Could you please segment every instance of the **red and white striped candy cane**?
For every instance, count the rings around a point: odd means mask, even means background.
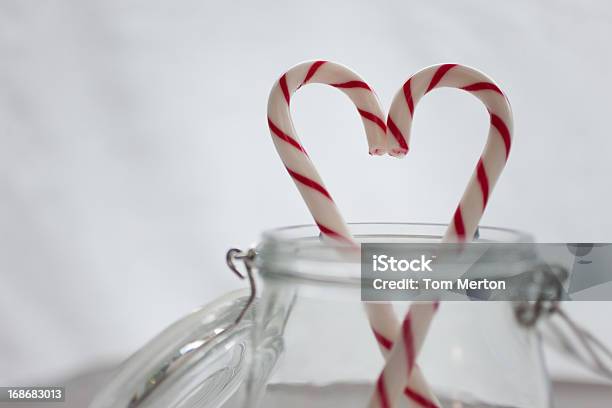
[[[370,154],[380,155],[386,152],[387,136],[383,113],[377,98],[369,86],[356,74],[345,67],[331,62],[321,61],[312,61],[300,64],[287,71],[272,88],[268,105],[268,122],[275,146],[284,164],[299,190],[322,234],[332,239],[355,245],[347,226],[337,207],[296,134],[290,113],[290,101],[294,92],[305,84],[316,83],[328,84],[342,90],[352,100],[363,120],[368,140]],[[391,351],[391,341],[399,331],[399,322],[389,304],[366,304],[369,320],[373,331],[384,355]],[[422,380],[415,385],[414,392],[420,395],[428,396],[432,395],[420,373],[418,367],[415,371],[417,378]]]
[[[328,61],[314,61],[300,64],[292,68],[283,75],[272,88],[268,104],[268,122],[275,146],[287,170],[294,181],[322,234],[337,240],[351,241],[351,235],[345,222],[330,194],[325,187],[321,178],[296,133],[290,113],[290,103],[293,93],[303,85],[317,83],[330,85],[341,90],[352,100],[362,118],[368,141],[370,154],[381,155],[386,152],[386,128],[383,111],[375,94],[362,78],[344,66]]]
[[[490,78],[476,70],[455,64],[444,64],[427,68],[417,73],[408,80],[394,98],[387,121],[388,129],[391,134],[389,153],[393,155],[403,155],[407,153],[411,128],[415,106],[423,95],[437,87],[456,87],[475,94],[486,106],[491,118],[491,124],[486,145],[473,175],[455,212],[453,219],[441,242],[463,242],[472,240],[489,198],[492,189],[505,165],[510,151],[513,124],[511,107],[506,97]],[[378,379],[376,390],[370,402],[370,407],[393,407],[402,388],[401,381],[407,381],[409,385],[404,388],[404,393],[416,406],[427,407],[438,406],[430,400],[422,400],[420,395],[413,393],[410,384],[415,384],[419,382],[414,373],[414,360],[419,348],[415,346],[427,332],[433,313],[426,310],[437,310],[437,302],[424,303],[418,310],[411,308],[407,316],[408,322],[416,320],[413,314],[419,313],[424,320],[420,323],[423,327],[417,332],[404,330],[396,339],[393,348],[385,366]],[[402,326],[406,327],[406,319]]]
[[[300,141],[295,131],[290,112],[290,101],[294,92],[305,84],[317,83],[328,84],[341,90],[351,98],[362,118],[368,140],[370,154],[382,155],[386,152],[387,139],[386,127],[379,101],[373,91],[358,75],[342,65],[327,61],[309,61],[297,65],[282,75],[270,92],[268,106],[268,123],[275,146],[280,157],[299,190],[322,234],[332,239],[357,246],[350,233],[347,225]],[[380,344],[386,344],[385,334],[394,336],[400,325],[390,307],[380,307],[372,310],[368,313],[375,334]]]
[[[397,156],[405,155],[408,150],[414,111],[417,104],[422,97],[433,89],[445,87],[459,88],[473,94],[483,102],[490,115],[490,127],[486,144],[480,159],[455,212],[449,228],[444,236],[445,242],[461,242],[471,239],[474,235],[487,204],[490,194],[506,163],[511,147],[513,126],[512,111],[507,98],[496,84],[486,75],[472,68],[455,64],[442,64],[423,69],[406,81],[402,88],[395,96],[390,109],[387,122],[389,137],[389,154]]]

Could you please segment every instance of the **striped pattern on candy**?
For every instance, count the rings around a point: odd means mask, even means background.
[[[402,393],[407,397],[410,406],[433,407],[440,407],[439,403],[424,379],[416,363],[416,359],[425,339],[434,316],[439,306],[439,302],[421,302],[412,304],[402,323],[401,330],[387,355],[387,361],[376,382],[376,388],[369,405],[370,408],[388,408],[396,406],[397,397]]]
[[[425,94],[437,88],[448,87],[458,88],[471,93],[482,101],[490,114],[490,125],[487,142],[471,178],[451,220],[451,224],[444,237],[446,242],[463,242],[474,236],[479,222],[488,202],[490,194],[506,163],[511,148],[513,127],[512,111],[508,100],[501,90],[489,77],[475,69],[456,64],[442,64],[423,69],[407,80],[400,91],[395,96],[388,114],[387,124],[389,136],[389,155],[402,156],[408,152],[415,106]]]
[[[315,83],[330,85],[344,92],[354,103],[362,119],[366,132],[370,154],[381,155],[386,152],[386,124],[380,104],[374,92],[359,76],[344,66],[328,61],[312,61],[297,65],[281,76],[270,92],[268,106],[268,123],[275,146],[286,168],[296,185],[322,233],[330,238],[350,242],[351,236],[343,218],[296,133],[290,113],[290,104],[293,93],[304,85]]]
[[[368,303],[366,309],[367,313],[372,327],[371,327],[380,349],[386,361],[388,361],[394,345],[394,339],[398,339],[400,335],[400,325],[396,318],[392,305],[389,303]],[[441,405],[424,377],[418,364],[414,362],[414,366],[404,388],[404,395],[407,400],[407,406],[412,407],[423,407],[427,408],[436,407],[441,407]],[[388,407],[390,403],[384,383],[380,376],[376,386],[376,393],[380,399],[381,407]],[[435,310],[438,307],[436,302]]]

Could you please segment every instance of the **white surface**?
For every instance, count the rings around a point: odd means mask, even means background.
[[[266,100],[273,81],[290,65],[309,58],[332,59],[352,67],[373,84],[385,107],[402,81],[425,65],[453,61],[475,66],[492,76],[509,95],[517,122],[511,159],[493,195],[482,223],[533,231],[541,241],[612,241],[612,194],[608,186],[612,167],[609,128],[612,59],[608,42],[612,35],[612,4],[605,2],[529,2],[444,1],[419,3],[349,1],[316,3],[164,1],[67,1],[37,2],[6,0],[0,3],[0,192],[0,384],[29,383],[78,373],[109,359],[122,358],[186,311],[240,284],[224,267],[224,251],[232,245],[247,246],[267,227],[310,222],[308,213],[273,149],[265,118]],[[448,90],[437,91],[418,106],[410,156],[403,160],[368,157],[361,123],[351,104],[337,90],[309,86],[294,101],[295,123],[307,148],[324,175],[329,188],[349,220],[448,221],[486,137],[487,117],[479,102],[468,95]],[[612,343],[611,304],[573,304],[574,315]],[[554,361],[555,376],[582,376],[581,372]]]
[[[600,385],[573,383],[564,383],[558,382],[553,384],[553,399],[555,408],[568,408],[572,407],[591,408],[608,408],[612,397],[612,388]],[[339,386],[323,390],[319,389],[315,396],[311,390],[306,390],[306,400],[299,398],[299,394],[287,395],[275,405],[266,405],[266,408],[285,407],[290,403],[292,408],[312,407],[313,398],[318,397],[316,403],[326,398],[332,408],[338,407],[340,402],[344,402],[346,406],[358,406],[370,396],[371,387],[361,387]],[[44,408],[83,408],[90,402],[94,395],[96,390],[103,386],[111,372],[107,370],[99,370],[94,372],[85,373],[78,378],[68,379],[62,382],[66,387],[66,401],[62,403],[47,403]],[[2,404],[2,408],[40,408],[40,403],[23,403],[9,404]],[[230,404],[230,408],[239,408],[234,404]],[[350,400],[347,404],[347,396]]]

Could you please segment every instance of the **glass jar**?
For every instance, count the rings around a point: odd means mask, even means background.
[[[257,273],[257,300],[242,314],[249,301],[248,291],[234,292],[187,316],[167,329],[125,362],[111,381],[96,397],[92,408],[121,407],[292,407],[322,408],[326,407],[365,406],[374,388],[373,384],[384,363],[364,313],[360,288],[360,258],[320,239],[318,229],[313,226],[284,228],[264,233],[262,241],[256,248],[253,264]],[[454,302],[442,302],[418,359],[423,372],[444,407],[496,407],[537,408],[551,406],[548,378],[537,333],[517,323],[511,302]],[[439,224],[353,224],[350,228],[358,242],[438,242],[447,226]],[[482,227],[477,242],[531,242],[528,235],[505,229]],[[526,264],[536,263],[534,252],[524,251],[515,255]],[[411,302],[394,302],[399,317],[403,315]]]

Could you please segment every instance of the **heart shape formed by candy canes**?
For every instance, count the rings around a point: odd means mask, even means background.
[[[297,186],[322,234],[338,240],[350,241],[350,233],[342,216],[296,133],[289,109],[291,97],[295,91],[306,84],[319,83],[330,85],[339,89],[350,97],[362,118],[368,140],[370,154],[380,155],[386,152],[393,156],[403,156],[408,152],[414,111],[416,105],[424,95],[436,88],[453,87],[472,93],[482,101],[490,114],[490,127],[486,145],[455,212],[445,238],[450,241],[461,241],[473,236],[488,202],[490,194],[506,163],[510,150],[512,138],[512,113],[509,102],[498,86],[486,75],[472,68],[455,64],[443,64],[425,68],[407,80],[395,96],[386,121],[383,120],[383,111],[374,92],[361,77],[342,65],[326,61],[312,61],[297,65],[285,73],[272,88],[268,105],[268,122],[275,146],[284,164]]]
[[[363,120],[371,154],[382,154],[386,152],[394,156],[403,156],[408,152],[411,125],[415,106],[422,96],[435,88],[454,87],[473,93],[486,105],[491,117],[491,125],[486,146],[442,241],[449,242],[466,241],[471,239],[486,207],[490,193],[505,165],[510,149],[512,130],[512,113],[507,99],[492,80],[476,70],[455,64],[445,64],[426,68],[409,79],[395,97],[385,124],[379,102],[371,88],[358,75],[341,65],[324,61],[301,63],[286,72],[272,88],[268,106],[268,122],[275,146],[287,170],[296,184],[322,234],[334,240],[356,245],[341,214],[295,132],[289,109],[291,97],[296,90],[307,83],[323,83],[339,88],[353,101]],[[437,307],[437,302],[426,302],[423,306],[413,305],[400,326],[389,304],[365,304],[372,329],[384,355],[388,356],[387,363],[377,382],[376,392],[370,402],[370,406],[392,407],[403,388],[405,396],[414,404],[422,406],[440,406],[416,365],[416,358]],[[415,329],[414,322],[419,322]]]

